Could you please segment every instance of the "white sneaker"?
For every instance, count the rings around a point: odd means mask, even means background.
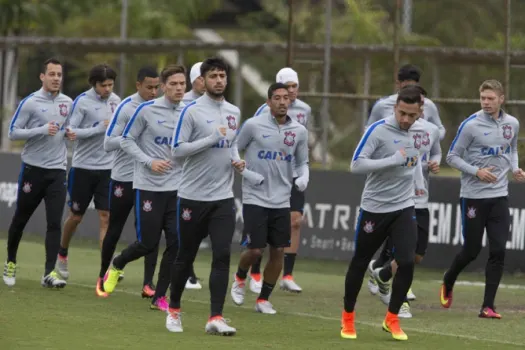
[[[239,280],[236,275],[237,274],[234,274],[233,279],[233,281],[231,289],[231,295],[233,302],[237,305],[241,305],[244,303],[245,291],[245,280]]]
[[[378,286],[379,297],[384,304],[388,306],[390,302],[391,293],[390,288],[390,284],[382,281],[379,275],[379,271],[383,268],[378,268],[373,271],[374,278]]]
[[[413,294],[411,287],[407,293],[407,298],[409,301],[413,301],[416,300],[416,297],[414,293]]]
[[[259,274],[259,281],[255,280],[250,274],[250,278],[249,287],[250,291],[256,294],[260,294],[262,287],[262,279]]]
[[[206,333],[214,335],[232,336],[236,334],[236,329],[228,325],[226,320],[222,317],[218,318],[214,318],[213,320],[207,322],[205,329]]]
[[[63,288],[67,285],[66,281],[61,279],[59,275],[56,271],[52,271],[52,272],[47,275],[48,276],[43,276],[41,280],[41,284],[43,287],[52,288]]]
[[[3,276],[3,280],[6,285],[10,287],[14,286],[16,282],[16,264],[12,262],[5,262],[4,267]]]
[[[265,300],[264,301],[260,301],[256,302],[255,310],[260,313],[267,314],[275,314],[277,313],[273,306],[269,301]]]
[[[296,284],[293,278],[284,278],[286,279],[282,279],[280,283],[280,289],[294,293],[300,293],[302,292],[302,288]]]
[[[68,263],[68,258],[63,258],[59,256],[58,256],[56,264],[56,272],[58,272],[63,279],[66,280],[69,278]]]
[[[403,318],[408,319],[413,317],[411,313],[411,311],[410,306],[408,302],[404,302],[401,307],[399,312],[398,315],[399,318]]]
[[[202,286],[197,279],[196,279],[192,281],[192,278],[189,278],[186,283],[185,288],[185,289],[198,290],[202,289]]]
[[[376,281],[375,280],[373,273],[373,265],[375,261],[376,260],[371,260],[371,261],[368,266],[367,273],[368,271],[369,279],[367,285],[369,291],[372,295],[376,295],[378,293],[378,289],[379,289]]]
[[[166,323],[166,327],[168,331],[173,332],[183,332],[183,330],[181,320],[181,316],[180,312],[169,312],[168,310],[167,314]]]

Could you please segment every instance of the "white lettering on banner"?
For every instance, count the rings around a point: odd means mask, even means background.
[[[345,230],[349,230],[348,222],[350,218],[351,210],[349,205],[345,205],[337,204],[335,206],[333,224],[333,229],[335,230],[339,229],[339,225],[340,223],[342,229]]]
[[[12,207],[15,202],[16,204],[17,198],[18,184],[15,182],[0,182],[0,201],[3,202],[7,203],[7,207]]]
[[[450,240],[451,229],[452,209],[452,204],[438,203],[429,203],[429,214],[430,218],[429,223],[429,243],[445,244],[449,244]]]
[[[315,209],[320,211],[319,218],[319,228],[322,229],[323,229],[325,225],[326,213],[328,211],[332,209],[332,204],[318,203],[315,205]]]
[[[525,247],[524,245],[525,241],[525,209],[511,208],[510,212],[511,218],[511,240],[506,242],[506,248],[512,250],[523,250]]]

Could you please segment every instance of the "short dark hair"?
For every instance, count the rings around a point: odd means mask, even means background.
[[[416,86],[410,85],[403,88],[399,91],[397,99],[396,104],[402,101],[408,104],[416,104],[416,103],[421,105],[423,102],[421,96],[421,90]]]
[[[398,72],[397,78],[399,82],[408,81],[412,81],[419,82],[419,81],[421,77],[421,71],[417,66],[410,64],[406,64],[399,69]]]
[[[210,71],[215,69],[217,70],[226,72],[227,75],[229,71],[229,67],[227,63],[222,58],[216,57],[210,57],[212,58],[207,58],[202,64],[200,68],[202,78],[203,77],[205,77],[206,73]]]
[[[47,68],[49,64],[59,65],[63,67],[63,65],[60,60],[59,60],[56,58],[50,58],[46,60],[45,60],[41,67],[41,73],[45,74],[47,72]]]
[[[285,84],[281,83],[275,83],[271,84],[268,90],[268,99],[271,99],[275,91],[279,89],[283,89],[288,90],[288,88]]]
[[[165,84],[169,77],[176,74],[183,74],[186,78],[186,71],[185,67],[181,65],[177,65],[173,64],[174,65],[169,65],[164,68],[161,72],[160,76],[161,80],[161,82]]]
[[[137,81],[139,82],[143,82],[145,78],[149,77],[150,78],[155,78],[159,77],[159,75],[156,69],[152,67],[148,66],[144,67],[143,67],[138,71],[137,76]]]
[[[409,87],[414,87],[414,88],[419,90],[422,95],[426,97],[427,96],[428,96],[427,92],[421,85],[411,84],[407,84],[409,85],[405,85],[404,88]]]
[[[111,80],[116,81],[117,73],[109,65],[105,64],[94,65],[90,71],[88,81],[91,86],[95,86],[97,83],[101,83],[107,80]]]

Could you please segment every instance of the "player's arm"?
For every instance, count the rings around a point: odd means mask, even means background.
[[[381,144],[381,134],[373,129],[368,129],[363,136],[358,145],[355,151],[352,159],[350,168],[351,172],[359,174],[365,174],[397,166],[403,165],[406,160],[406,156],[400,151],[398,151],[393,155],[389,157],[380,159],[371,159],[371,157],[375,151]]]
[[[46,124],[39,127],[28,129],[26,128],[29,121],[32,116],[34,103],[30,97],[29,97],[21,101],[11,121],[9,128],[9,132],[8,136],[10,140],[26,140],[32,137],[40,135],[44,135],[48,134],[49,124]]]
[[[416,195],[423,195],[426,191],[425,181],[422,168],[421,160],[419,158],[418,161],[415,167],[414,172],[414,179],[415,189]]]
[[[115,112],[112,117],[105,135],[104,142],[104,148],[106,152],[114,151],[120,148],[122,138],[122,134],[127,123],[130,120],[127,109],[121,104],[117,108]],[[130,101],[123,101],[124,104]]]
[[[130,120],[127,124],[123,132],[122,137],[120,143],[122,150],[132,156],[135,160],[151,169],[154,159],[143,152],[141,148],[137,145],[136,141],[140,136],[145,129],[147,125],[147,121],[144,117],[144,108],[137,108]]]
[[[464,173],[476,176],[477,172],[479,168],[468,163],[463,159],[464,154],[473,140],[472,132],[467,124],[468,119],[461,124],[455,137],[451,145],[448,153],[446,158],[446,162],[452,167]]]
[[[433,143],[430,150],[430,154],[429,161],[436,162],[438,165],[441,164],[442,158],[442,149],[440,143],[439,135],[440,135],[439,131],[436,131],[432,138],[433,138]]]
[[[430,111],[430,117],[428,121],[432,123],[438,127],[439,131],[439,138],[441,141],[445,137],[446,131],[446,130],[440,118],[439,112],[436,105],[431,101],[430,102],[426,100],[425,102],[427,106]]]
[[[296,169],[298,176],[295,183],[298,190],[302,192],[306,189],[309,182],[309,158],[308,137],[308,133],[306,129],[301,129],[303,130],[302,137],[298,141],[294,156]]]
[[[172,147],[172,155],[175,157],[186,157],[194,155],[209,149],[213,145],[219,142],[225,135],[220,131],[221,127],[219,127],[213,131],[210,135],[204,138],[190,142],[193,130],[196,126],[195,118],[190,107],[194,105],[189,105],[182,111],[177,125],[174,131]]]
[[[87,110],[87,106],[88,102],[86,98],[79,97],[73,105],[71,115],[67,129],[69,134],[74,134],[76,139],[86,139],[98,135],[105,133],[106,126],[102,123],[96,123],[93,126],[85,128],[80,128],[80,126],[85,117]]]
[[[243,162],[239,154],[239,150],[242,151],[246,150],[246,149],[253,139],[253,134],[254,128],[251,122],[250,123],[248,119],[241,127],[238,131],[236,136],[233,141],[230,151],[231,159],[233,164],[239,162]],[[258,173],[248,169],[245,165],[240,173],[246,181],[255,186],[261,185],[264,181],[264,176]]]
[[[511,168],[513,173],[521,169],[519,167],[518,146],[518,142],[520,125],[518,120],[517,122],[517,127],[515,131],[514,132],[514,136],[511,142],[511,152],[510,156],[511,162]]]

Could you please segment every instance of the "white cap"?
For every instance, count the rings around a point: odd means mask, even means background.
[[[296,71],[295,72],[292,68],[286,67],[284,68],[283,68],[277,73],[276,78],[276,82],[285,84],[291,82],[295,83],[299,85],[298,75]]]
[[[202,62],[198,62],[193,65],[190,72],[190,81],[192,85],[193,83],[201,74],[200,67],[201,69]]]

